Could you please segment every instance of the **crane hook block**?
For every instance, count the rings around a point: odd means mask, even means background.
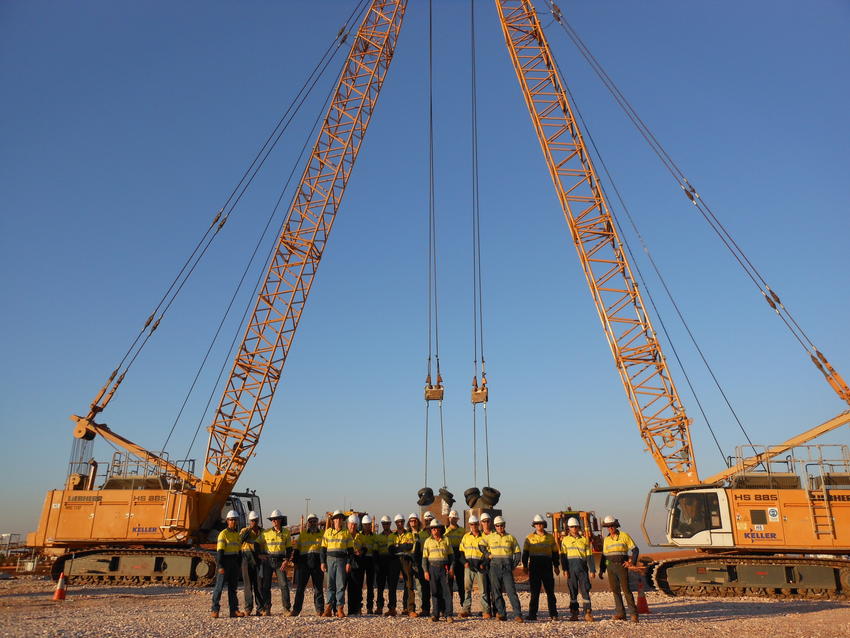
[[[430,383],[426,384],[424,392],[426,401],[442,401],[444,397],[444,387],[439,383],[435,385]]]
[[[486,378],[482,376],[482,381],[480,387],[478,384],[477,377],[474,375],[472,384],[471,399],[472,404],[485,403],[488,401],[488,389],[486,383]]]

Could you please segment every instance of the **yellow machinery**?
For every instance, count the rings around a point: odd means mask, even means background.
[[[757,450],[748,457],[741,452],[728,470],[701,481],[698,474],[689,431],[690,423],[659,344],[563,82],[531,0],[496,0],[505,40],[583,270],[643,440],[670,487],[656,489],[650,494],[668,493],[667,545],[701,550],[702,556],[658,562],[654,570],[655,585],[669,594],[850,598],[850,471],[847,446],[806,446],[807,441],[850,423],[850,412],[845,412],[783,444]],[[850,403],[850,388],[813,344],[809,356],[841,399]],[[776,294],[764,284],[765,300],[778,313],[784,309]],[[700,196],[687,184],[685,192],[696,206]]]
[[[95,398],[86,416],[73,416],[75,444],[68,480],[64,490],[51,490],[46,496],[38,530],[28,536],[28,545],[59,556],[54,565],[54,576],[63,570],[71,581],[135,582],[148,580],[194,585],[210,584],[214,573],[214,555],[200,547],[220,525],[222,509],[242,502],[229,497],[246,463],[253,455],[329,234],[393,55],[406,7],[406,0],[372,0],[354,37],[326,115],[287,216],[209,432],[205,463],[201,475],[131,442],[95,420],[109,402],[125,376],[116,370]],[[91,441],[98,435],[123,452],[108,467],[103,484],[98,486],[98,465],[87,458]],[[151,335],[162,316],[150,318],[145,327]],[[220,229],[226,219],[217,217],[211,227]]]

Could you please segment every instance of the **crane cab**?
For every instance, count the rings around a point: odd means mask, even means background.
[[[726,490],[720,488],[691,490],[672,494],[668,497],[667,537],[671,545],[683,547],[730,547],[734,545],[731,517]]]

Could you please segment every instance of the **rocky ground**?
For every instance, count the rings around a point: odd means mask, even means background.
[[[113,637],[144,637],[185,638],[238,634],[295,638],[311,636],[380,638],[450,636],[472,636],[479,632],[504,637],[560,636],[593,637],[701,638],[850,637],[850,605],[845,603],[802,601],[765,601],[753,599],[709,599],[669,598],[653,591],[646,594],[652,614],[641,617],[640,624],[634,625],[611,620],[613,603],[610,592],[597,592],[593,597],[595,612],[600,621],[595,623],[573,623],[562,620],[568,601],[563,593],[556,594],[562,619],[557,622],[540,621],[522,624],[473,618],[437,624],[424,619],[366,617],[338,619],[317,618],[310,607],[299,618],[284,618],[277,605],[272,616],[237,619],[213,619],[209,617],[211,590],[178,589],[156,586],[132,588],[71,587],[64,602],[52,602],[53,583],[44,580],[20,579],[0,582],[0,636]],[[527,608],[529,593],[521,592],[520,597],[523,609]]]

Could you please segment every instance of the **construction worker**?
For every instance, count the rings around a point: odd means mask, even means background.
[[[382,542],[379,534],[373,533],[373,526],[371,518],[365,514],[362,520],[362,531],[359,535],[363,551],[360,561],[363,566],[364,582],[366,586],[366,613],[372,615],[374,610],[375,594],[375,584],[378,562],[378,558]]]
[[[390,539],[392,535],[391,524],[391,519],[385,515],[380,518],[381,528],[381,532],[376,535],[375,546],[376,544],[376,554],[374,558],[376,566],[375,570],[377,595],[376,602],[377,607],[375,613],[382,616],[385,603],[385,598],[384,593],[390,578],[390,562],[393,561],[397,563],[397,559],[390,553],[389,549]],[[395,587],[393,587],[392,593],[393,605],[393,609],[395,609]],[[398,572],[396,569],[394,583],[397,584],[398,576]]]
[[[265,606],[260,615],[271,615],[272,597],[271,593],[272,575],[276,576],[281,595],[282,605],[285,612],[291,612],[290,599],[290,589],[286,571],[292,555],[292,544],[290,530],[283,526],[284,515],[276,508],[267,519],[272,522],[272,528],[263,531],[263,539],[268,559],[262,562],[262,573],[261,586]]]
[[[321,556],[322,539],[323,535],[318,526],[318,517],[311,512],[307,518],[307,529],[300,532],[293,548],[293,558],[296,568],[295,574],[296,590],[293,606],[289,616],[298,616],[301,611],[308,579],[312,581],[314,604],[317,615],[322,615],[324,610],[323,574]]]
[[[537,616],[541,586],[545,589],[550,619],[554,620],[558,618],[553,574],[559,574],[559,554],[556,542],[553,535],[545,531],[547,523],[541,515],[537,514],[532,519],[533,532],[527,536],[524,542],[522,554],[522,562],[525,573],[529,575],[530,597],[527,620],[535,621]]]
[[[478,516],[472,515],[468,518],[470,531],[462,537],[459,548],[460,561],[464,567],[464,598],[461,602],[462,610],[459,614],[461,618],[468,617],[471,613],[473,587],[477,585],[479,594],[482,613],[482,618],[491,618],[488,594],[489,588],[484,584],[488,579],[487,572],[486,545],[480,528]],[[454,578],[458,579],[457,573]]]
[[[423,533],[421,522],[417,514],[411,513],[408,519],[408,528],[414,536],[415,541],[411,567],[414,578],[415,603],[411,600],[411,606],[416,608],[408,614],[411,618],[420,615],[424,615],[430,611],[430,593],[426,588],[427,584],[422,573],[421,564],[421,554],[423,538],[428,538]]]
[[[335,614],[340,618],[345,617],[344,606],[346,579],[351,570],[351,560],[353,556],[353,539],[348,529],[343,528],[344,514],[339,510],[335,510],[332,515],[331,525],[325,532],[322,538],[321,551],[322,571],[327,574],[327,586],[325,595],[326,606],[322,616],[329,617]]]
[[[226,514],[227,527],[220,532],[217,539],[217,549],[216,558],[217,576],[212,598],[211,617],[219,618],[221,596],[225,585],[227,585],[230,617],[244,617],[245,613],[239,610],[238,593],[238,585],[240,565],[240,558],[241,536],[238,530],[238,514],[232,510]]]
[[[506,523],[502,516],[496,516],[493,522],[496,531],[485,538],[490,562],[489,568],[491,585],[491,592],[496,613],[496,619],[504,621],[508,619],[503,595],[507,594],[514,613],[514,620],[520,623],[524,622],[512,570],[519,565],[521,557],[520,548],[515,538],[510,534],[506,533]]]
[[[388,592],[388,610],[385,615],[392,617],[396,615],[396,591],[399,574],[403,576],[403,596],[402,601],[403,613],[415,615],[414,601],[415,597],[414,584],[415,577],[413,571],[412,563],[417,539],[413,532],[405,528],[404,519],[401,514],[396,514],[394,521],[396,525],[396,531],[392,533],[388,542],[388,549],[391,557],[388,568],[386,585]]]
[[[490,535],[495,534],[492,522],[492,516],[487,512],[483,512],[480,518],[481,531],[485,546]],[[489,558],[487,561],[487,572],[484,579],[485,592],[488,603],[488,610],[491,617],[495,615],[494,601],[489,573]]]
[[[608,533],[603,542],[603,554],[600,562],[599,579],[603,577],[604,571],[608,570],[608,581],[614,597],[615,607],[614,620],[625,620],[625,612],[623,604],[623,595],[626,599],[631,621],[637,623],[638,615],[633,595],[629,587],[628,572],[629,567],[637,564],[639,550],[631,537],[625,532],[619,530],[620,525],[618,520],[613,516],[608,515],[603,520],[603,526],[608,529]]]
[[[241,542],[243,593],[246,614],[250,616],[253,611],[255,599],[257,604],[257,615],[262,615],[266,607],[260,583],[263,568],[262,563],[268,559],[266,552],[263,535],[263,529],[259,524],[260,517],[256,511],[250,511],[248,517],[248,526],[240,531]]]
[[[364,544],[362,534],[357,530],[361,519],[355,514],[351,514],[347,520],[348,531],[353,540],[353,553],[351,561],[351,569],[347,579],[348,601],[348,616],[359,616],[362,612],[362,595],[365,571],[364,560],[369,548]]]
[[[421,567],[421,554],[424,543],[431,535],[429,526],[434,519],[434,515],[430,511],[426,511],[423,515],[423,522],[416,521],[420,526],[417,531],[419,539],[418,549],[418,553],[416,557],[417,575],[417,604],[419,608],[419,614],[425,616],[430,615],[430,586]]]
[[[444,529],[442,523],[436,519],[432,519],[429,528],[432,536],[424,541],[422,552],[422,567],[425,580],[429,583],[431,599],[431,620],[435,622],[439,621],[440,611],[441,606],[438,598],[442,599],[443,614],[447,622],[453,622],[452,593],[449,579],[453,576],[454,553],[450,542],[443,534]]]
[[[584,620],[590,622],[594,620],[591,607],[590,594],[591,585],[590,574],[595,574],[595,563],[590,542],[586,536],[581,533],[580,523],[577,518],[572,517],[567,520],[568,534],[562,539],[560,551],[562,568],[568,576],[568,587],[570,595],[570,621],[577,621],[579,612],[578,595],[582,595]]]
[[[464,600],[464,568],[459,549],[461,541],[466,533],[465,529],[459,526],[459,517],[457,511],[451,510],[448,517],[449,524],[444,534],[452,546],[454,559],[453,570],[453,577],[450,578],[449,583],[450,587],[454,584],[458,593],[459,604],[462,604]]]

